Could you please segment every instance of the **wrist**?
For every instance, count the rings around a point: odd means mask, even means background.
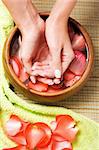
[[[57,0],[50,14],[51,18],[54,18],[54,20],[57,19],[55,20],[68,21],[68,19],[72,10],[74,7],[77,1],[78,0]]]
[[[21,32],[23,36],[27,36],[25,35],[29,33],[30,34],[35,33],[40,30],[41,26],[42,26],[41,23],[41,19],[39,15],[37,14],[34,18],[33,16],[33,20],[26,20],[26,22],[24,22],[24,23],[20,28]]]
[[[62,15],[55,14],[54,15],[50,15],[46,21],[47,24],[52,24],[52,25],[54,24],[59,25],[57,24],[62,24],[66,26],[68,23],[68,18],[62,17],[60,16]]]
[[[51,20],[53,22],[59,22],[57,23],[62,22],[68,22],[68,20],[69,16],[68,16],[64,13],[62,13],[64,12],[58,9],[58,11],[54,12],[56,11],[53,11],[51,12],[49,18],[48,16],[48,20]]]

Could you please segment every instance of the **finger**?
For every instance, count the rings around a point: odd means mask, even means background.
[[[67,47],[65,44],[63,51],[62,52],[62,73],[64,73],[67,69],[70,64],[74,58],[75,56],[73,51],[71,45]]]
[[[21,60],[24,66],[24,68],[25,68],[27,73],[31,74],[32,72],[31,68],[32,66],[32,62],[25,57],[23,59],[21,54]]]
[[[32,66],[31,62],[28,61],[24,59],[22,61],[26,70],[27,73],[31,74],[32,73],[31,66]]]
[[[54,78],[53,72],[51,68],[50,69],[46,70],[48,69],[42,70],[36,70],[32,71],[32,75],[37,76],[45,77],[50,78]]]
[[[30,76],[30,80],[33,81],[31,82],[35,84],[36,82],[36,77],[34,76]]]
[[[33,70],[46,70],[50,69],[50,66],[46,65],[36,65],[34,66],[33,64],[32,69]]]
[[[42,66],[42,63],[40,62],[35,62],[34,64],[33,62],[33,67],[36,66]]]
[[[27,73],[31,74],[32,72],[32,68],[31,70],[32,66],[32,62],[30,54],[25,53],[25,52],[22,47],[21,47],[19,51],[19,57],[20,57],[24,67],[25,68]]]
[[[32,75],[35,76],[39,76],[46,77],[46,73],[42,70],[34,70],[33,72],[32,70]]]
[[[51,80],[53,79],[44,78],[40,77],[37,77],[37,80],[41,82],[49,85],[53,85],[55,83]]]
[[[22,38],[22,43],[20,49],[21,61],[22,59],[23,64],[26,69],[26,70],[30,75],[32,70],[31,68],[32,66],[32,61],[34,58],[36,53],[35,48],[33,44],[31,44],[30,40],[28,38],[24,38],[23,40]]]
[[[45,64],[45,66],[50,64],[46,63],[47,62],[36,62],[32,65],[35,66],[44,66]]]
[[[56,78],[52,81],[56,84],[60,84],[61,80]]]

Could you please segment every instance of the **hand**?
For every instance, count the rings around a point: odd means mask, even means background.
[[[61,74],[60,73],[60,78],[61,76],[66,70],[71,62],[74,58],[74,53],[72,49],[71,43],[69,37],[68,30],[68,26],[66,20],[64,21],[60,19],[57,19],[49,17],[46,23],[46,37],[47,43],[49,47],[50,54],[52,58],[52,62],[51,60],[50,64],[53,70],[53,77],[54,75],[57,79],[57,76],[55,70],[59,70]]]
[[[45,28],[44,22],[40,17],[35,6],[33,4],[31,0],[14,0],[3,0],[4,3],[8,9],[14,20],[14,21],[19,29],[22,35],[22,42],[20,46],[20,56],[26,69],[28,73],[31,73],[32,59],[33,61],[36,55],[38,50],[38,46],[39,46],[41,39],[43,33],[44,35],[44,26]]]
[[[46,22],[46,29],[45,33],[47,42],[49,49],[49,55],[51,58],[48,64],[49,65],[49,69],[46,70],[46,67],[44,65],[41,69],[40,67],[40,65],[38,66],[41,71],[44,76],[45,73],[45,76],[51,78],[55,78],[55,83],[57,78],[58,79],[61,78],[61,77],[70,64],[74,57],[74,55],[70,41],[68,33],[67,25],[69,16],[76,2],[76,0],[70,0],[72,1],[66,0],[62,0],[64,1],[58,0],[57,0],[53,8],[49,17]],[[37,69],[33,73],[36,75],[40,75]],[[46,59],[47,61],[47,58]],[[36,68],[36,65],[35,67]],[[44,68],[45,67],[45,70]],[[42,69],[43,68],[43,71]]]
[[[33,22],[32,27],[31,29],[27,29],[27,31],[25,28],[25,34],[22,35],[22,42],[19,50],[20,56],[25,68],[26,68],[26,71],[30,74],[31,74],[31,70],[32,64],[34,61],[38,56],[40,52],[40,44],[41,46],[43,42],[43,38],[42,38],[44,35],[44,21],[39,17],[38,16],[36,23],[34,23]]]
[[[37,80],[44,83],[49,85],[53,85],[54,83],[51,78],[46,77],[45,73],[46,71],[50,73],[51,73],[51,68],[49,66],[49,62],[51,61],[51,57],[49,53],[49,50],[48,45],[47,45],[45,36],[43,36],[41,37],[42,41],[40,44],[38,51],[39,51],[37,54],[32,67],[32,75],[35,76],[36,76],[36,80]],[[35,80],[34,79],[31,75],[30,79],[33,80],[31,79]]]
[[[48,57],[45,57],[46,66],[42,61],[42,64],[35,64],[35,71],[34,69],[33,74],[37,76],[40,75],[44,77],[44,76],[49,78],[57,78],[57,74],[56,76],[55,74],[55,70],[60,70],[61,73],[59,77],[58,78],[61,78],[61,76],[65,71],[68,67],[70,63],[73,59],[74,58],[74,54],[72,49],[69,37],[66,22],[56,22],[59,20],[54,21],[54,18],[53,20],[48,18],[47,22],[46,23],[46,37],[47,43],[49,47],[49,52]],[[55,83],[59,84],[59,80],[55,79],[54,79]]]

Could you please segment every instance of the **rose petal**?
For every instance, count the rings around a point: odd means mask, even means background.
[[[6,132],[8,136],[14,136],[18,133],[19,133],[20,130],[22,126],[21,120],[16,116],[14,115],[13,114],[7,122],[5,126]]]
[[[34,147],[41,148],[47,146],[48,146],[49,143],[51,139],[52,132],[50,128],[47,124],[39,122],[28,126],[26,130],[26,136],[27,142],[29,146],[29,148],[36,148]]]
[[[73,142],[75,138],[78,131],[79,130],[75,127],[75,123],[76,124],[74,120],[71,116],[67,115],[60,115],[56,117],[57,126],[54,132],[53,131],[53,135],[57,136],[61,136],[62,137],[66,140],[70,142]]]
[[[35,84],[34,85],[31,81],[28,83],[28,87],[31,89],[41,92],[46,92],[48,89],[48,85],[43,83],[38,82]]]
[[[78,51],[75,51],[75,57],[71,64],[69,68],[69,70],[75,74],[76,75],[82,75],[85,70],[86,64],[86,60],[85,56],[82,52]]]
[[[52,138],[54,138],[52,139],[58,142],[62,142],[66,140],[65,138],[57,134],[53,134]]]
[[[12,137],[10,137],[12,140],[18,144],[23,145],[27,145],[26,139],[24,134],[25,133],[21,132],[16,135]]]
[[[66,87],[70,87],[76,83],[81,77],[82,76],[75,76],[74,78],[68,81],[64,81],[64,83]]]
[[[38,148],[38,150],[52,150],[52,142],[47,146],[42,148]]]
[[[33,149],[44,139],[45,135],[44,131],[37,127],[32,125],[29,125],[26,130],[26,137],[28,145],[30,149]]]
[[[13,70],[18,77],[20,76],[20,73],[22,66],[20,62],[16,56],[11,57],[11,60],[10,60]]]
[[[67,70],[68,71],[65,71],[64,75],[64,79],[65,81],[69,81],[73,79],[75,77],[75,73],[74,75],[71,71]]]
[[[52,88],[57,90],[62,88],[63,86],[63,82],[60,82],[62,83],[55,85],[57,84],[55,84],[51,86]]]
[[[55,130],[57,126],[57,122],[55,121],[53,121],[50,123],[52,131],[54,131]]]
[[[72,41],[72,46],[73,50],[77,50],[82,51],[85,49],[85,40],[83,36],[78,34],[75,34]]]
[[[24,146],[20,146],[19,144],[19,146],[12,148],[6,148],[1,150],[26,150],[28,149]]]
[[[70,142],[66,141],[61,142],[53,141],[52,148],[51,150],[72,150],[72,146]]]
[[[34,124],[35,125],[42,129],[45,133],[45,137],[42,142],[39,143],[37,147],[40,148],[38,147],[43,147],[47,145],[48,145],[51,140],[52,133],[51,129],[48,125],[44,123],[39,122]]]

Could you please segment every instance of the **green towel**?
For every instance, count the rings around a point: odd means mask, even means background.
[[[5,78],[4,69],[2,63],[2,50],[0,53],[1,60],[0,58],[0,74],[1,72],[0,79],[0,95],[1,93],[0,102],[0,150],[1,150],[4,148],[8,148],[16,146],[16,144],[14,143],[9,139],[8,138],[4,132],[4,126],[6,122],[9,118],[11,114],[15,114],[21,118],[26,121],[32,122],[36,122],[41,121],[46,123],[50,125],[50,122],[55,119],[55,116],[59,114],[68,114],[72,116],[77,122],[77,125],[79,129],[79,134],[78,132],[77,138],[73,144],[73,150],[99,150],[99,124],[98,124],[91,120],[87,118],[68,109],[62,108],[61,107],[47,106],[36,104],[30,103],[26,101],[18,96],[10,89],[9,85],[9,81]],[[14,25],[12,19],[2,2],[0,1],[0,46],[1,50],[3,48],[4,44],[5,41]]]

